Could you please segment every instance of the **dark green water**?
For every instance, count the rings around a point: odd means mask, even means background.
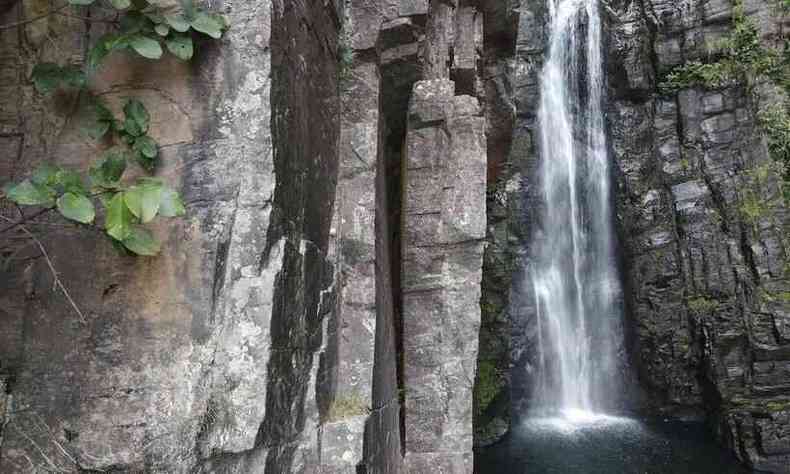
[[[475,474],[686,474],[743,474],[753,472],[741,466],[735,458],[716,444],[702,424],[675,422],[642,422],[621,418],[611,418],[574,425],[556,419],[532,421],[523,424],[500,443],[475,454]]]

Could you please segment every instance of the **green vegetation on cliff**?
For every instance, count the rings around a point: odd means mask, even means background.
[[[504,382],[501,375],[498,372],[495,362],[486,360],[479,360],[478,365],[477,382],[474,387],[474,397],[477,403],[476,408],[476,416],[481,416],[482,414],[494,400],[499,393],[504,387]]]
[[[715,89],[736,85],[745,85],[752,95],[756,95],[756,86],[760,84],[773,84],[783,93],[784,97],[782,102],[759,111],[758,116],[760,125],[767,139],[769,151],[773,159],[782,164],[785,182],[790,182],[790,40],[784,38],[783,48],[774,48],[763,45],[757,25],[746,15],[743,0],[736,0],[733,12],[733,29],[731,34],[723,40],[709,62],[693,61],[678,67],[667,74],[660,87],[663,93],[672,93],[684,88],[699,86]],[[790,0],[782,0],[775,5],[784,14],[790,13]],[[785,198],[788,199],[788,186],[785,186]]]
[[[322,418],[322,422],[327,423],[335,422],[356,416],[364,416],[369,414],[370,409],[366,401],[359,395],[355,393],[348,396],[335,398],[332,402]]]

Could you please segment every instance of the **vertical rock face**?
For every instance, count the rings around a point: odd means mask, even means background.
[[[689,88],[669,96],[657,94],[656,84],[673,66],[691,60],[705,60],[710,49],[729,34],[733,9],[732,2],[616,2],[613,7],[609,49],[612,92],[609,117],[616,159],[621,171],[619,209],[623,230],[635,335],[634,355],[651,404],[667,411],[704,410],[717,425],[718,434],[742,459],[758,469],[788,473],[790,444],[785,434],[789,391],[787,322],[790,302],[778,296],[788,290],[788,209],[781,199],[780,178],[775,172],[755,114],[777,97],[767,88],[757,98],[741,85],[717,89]],[[784,21],[769,1],[743,3],[749,19],[757,25],[765,45],[775,45]],[[749,203],[759,203],[759,212],[751,213]]]
[[[405,415],[405,438],[406,466],[409,472],[436,472],[455,473],[472,472],[472,387],[469,381],[474,379],[479,323],[479,295],[485,219],[482,207],[485,200],[485,123],[476,100],[468,96],[455,96],[453,81],[438,79],[415,83],[410,107],[404,170],[403,294]]]
[[[336,279],[339,294],[337,311],[334,318],[338,351],[334,366],[338,368],[329,376],[335,385],[331,406],[340,407],[345,400],[361,400],[362,410],[328,421],[323,430],[322,447],[326,453],[323,463],[328,472],[400,473],[402,466],[400,409],[397,342],[400,337],[395,324],[394,264],[391,260],[393,243],[389,217],[391,202],[387,157],[384,144],[387,115],[383,74],[384,24],[394,16],[424,14],[417,2],[401,13],[396,3],[383,4],[358,0],[345,1],[343,40],[346,50],[341,52],[341,133],[339,146],[341,165],[333,228],[337,266]]]
[[[171,58],[154,63],[114,54],[90,86],[113,106],[129,95],[139,96],[152,112],[152,135],[160,142],[163,167],[158,173],[180,188],[189,210],[185,218],[161,224],[157,231],[163,242],[163,254],[154,259],[122,257],[97,233],[53,220],[28,226],[38,236],[86,320],[82,323],[59,292],[53,292],[52,276],[36,245],[25,244],[0,277],[0,366],[3,391],[0,472],[104,470],[175,472],[297,472],[319,464],[317,378],[319,351],[326,342],[322,326],[334,306],[329,241],[337,171],[337,32],[340,24],[335,5],[268,2],[227,2],[223,10],[234,26],[220,44],[204,44],[191,68]],[[3,29],[0,50],[4,65],[0,115],[3,180],[22,176],[47,160],[85,167],[94,157],[93,144],[79,134],[66,94],[47,99],[35,94],[29,81],[30,65],[39,60],[82,61],[85,43],[102,33],[96,25],[87,32],[81,20],[54,15],[19,29]],[[36,15],[37,2],[24,2],[3,15],[2,23]],[[47,35],[57,39],[58,51],[48,47]],[[3,216],[18,218],[4,205]]]
[[[221,7],[233,26],[220,44],[203,44],[191,66],[169,59],[151,63],[120,54],[111,56],[90,86],[116,109],[129,94],[140,97],[152,113],[152,135],[161,144],[162,176],[183,193],[188,210],[186,218],[157,224],[164,251],[155,260],[121,256],[97,233],[49,218],[30,224],[87,320],[80,321],[60,293],[51,291],[53,278],[37,245],[26,240],[19,253],[5,251],[0,289],[0,472],[104,470],[159,472],[401,472],[404,452],[401,407],[409,391],[428,393],[438,385],[405,371],[404,360],[415,370],[422,362],[413,352],[406,358],[401,273],[401,191],[429,177],[442,184],[441,231],[424,242],[423,252],[445,260],[440,299],[445,328],[432,335],[444,387],[431,406],[444,431],[431,441],[438,449],[414,449],[422,454],[439,456],[458,473],[471,471],[471,395],[477,344],[480,261],[485,220],[485,121],[475,96],[483,96],[479,68],[483,18],[471,4],[422,0],[361,0],[308,2],[274,0],[261,2],[227,1]],[[45,160],[87,168],[97,146],[81,136],[66,93],[49,100],[34,93],[29,78],[30,67],[38,60],[83,63],[85,48],[105,30],[72,17],[52,16],[14,28],[1,29],[0,141],[2,181],[21,178]],[[424,78],[443,78],[449,96],[417,100],[440,114],[430,127],[447,138],[427,145],[437,163],[426,169],[403,167],[416,177],[401,175],[402,156],[418,159],[423,150],[405,151],[407,127],[419,134],[427,125],[407,117],[413,83]],[[0,24],[48,12],[48,2],[1,2]],[[428,472],[429,457],[416,458],[412,472]],[[3,201],[3,218],[19,218]],[[60,44],[58,52],[48,47],[48,36]]]
[[[518,144],[512,141],[520,136],[513,131],[516,120],[513,85],[519,14],[519,1],[488,0],[479,3],[484,19],[483,81],[485,92],[482,103],[485,111],[488,163],[486,248],[484,254],[484,267],[482,280],[480,345],[474,397],[475,441],[476,445],[485,445],[495,441],[507,431],[510,414],[510,371],[511,323],[509,299],[511,280],[520,249],[519,242],[526,241],[521,230],[522,202],[517,191],[520,181],[512,151]]]
[[[325,382],[331,388],[332,398],[329,402],[327,421],[323,428],[324,446],[332,446],[336,453],[326,453],[328,463],[339,462],[352,469],[362,458],[364,425],[372,395],[375,336],[377,328],[377,311],[376,244],[375,240],[377,151],[378,135],[378,72],[374,64],[360,63],[350,71],[342,97],[340,148],[341,160],[332,231],[337,299],[336,308],[328,329],[331,341],[322,364],[327,370]],[[339,413],[335,407],[352,407],[345,413]]]
[[[540,202],[539,191],[532,180],[538,175],[536,119],[539,101],[539,77],[543,61],[544,47],[547,40],[544,26],[549,19],[545,1],[523,0],[501,13],[511,15],[515,24],[511,30],[505,30],[496,38],[512,49],[513,55],[504,66],[499,65],[494,91],[496,100],[494,110],[502,110],[504,106],[512,107],[513,115],[509,122],[510,137],[507,141],[497,140],[505,153],[492,156],[488,160],[495,177],[489,183],[488,203],[489,217],[481,305],[482,312],[481,347],[476,394],[476,444],[485,445],[500,439],[507,431],[511,418],[518,417],[526,410],[531,392],[528,381],[537,357],[536,313],[522,287],[523,273],[527,263],[526,249],[533,219],[533,202]],[[492,130],[488,139],[499,136]]]

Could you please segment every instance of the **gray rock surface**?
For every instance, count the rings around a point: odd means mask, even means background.
[[[81,322],[60,293],[53,291],[52,276],[36,247],[29,243],[0,277],[0,362],[4,391],[0,472],[75,471],[82,469],[158,472],[296,472],[316,463],[319,416],[316,391],[318,351],[326,342],[323,324],[334,303],[329,237],[337,171],[337,65],[335,47],[339,22],[332,6],[283,6],[282,2],[227,2],[223,9],[233,25],[225,40],[205,43],[191,67],[170,58],[153,64],[123,54],[112,56],[92,83],[93,90],[114,105],[127,95],[139,95],[151,111],[154,136],[162,146],[162,176],[181,189],[189,210],[186,217],[156,225],[165,250],[155,259],[123,257],[99,233],[53,220],[28,226],[38,235],[87,321]],[[44,42],[47,35],[58,39],[61,55],[80,62],[85,41],[102,33],[71,17],[50,16],[44,21],[1,31],[0,53],[4,59],[0,144],[15,153],[2,155],[3,178],[17,178],[48,158],[79,166],[92,160],[94,145],[82,137],[67,105],[72,97],[43,98],[33,92],[28,73],[35,59],[60,60]],[[30,1],[3,15],[3,23],[50,6]]]
[[[730,31],[732,8],[731,2],[689,2],[682,7],[674,2],[651,1],[642,9],[630,2],[615,3],[610,38],[611,69],[623,72],[613,77],[609,116],[616,161],[621,169],[619,211],[623,229],[633,320],[637,340],[634,353],[650,406],[673,413],[704,412],[715,425],[722,441],[750,466],[772,472],[790,472],[790,440],[784,437],[782,420],[786,419],[790,386],[783,369],[788,359],[788,340],[782,333],[790,302],[778,296],[790,288],[786,267],[788,260],[787,233],[790,223],[776,175],[755,115],[762,106],[742,86],[710,90],[692,87],[669,97],[656,94],[656,82],[677,63],[702,58]],[[765,45],[772,45],[783,20],[767,2],[745,2],[746,13],[762,32]],[[745,206],[759,202],[760,212],[751,219]],[[762,94],[763,100],[773,100],[771,95]]]
[[[476,100],[468,96],[455,96],[454,82],[437,79],[417,82],[411,99],[404,168],[403,223],[403,287],[405,418],[405,461],[408,472],[472,473],[472,392],[478,348],[480,283],[485,222],[485,123]]]
[[[116,108],[127,94],[140,96],[152,113],[153,135],[162,146],[162,175],[181,190],[189,208],[186,218],[157,224],[164,251],[155,260],[119,256],[99,234],[52,219],[32,225],[87,319],[81,323],[57,293],[38,249],[30,241],[2,272],[0,347],[0,472],[103,469],[149,472],[401,472],[403,380],[402,363],[403,328],[397,322],[400,299],[400,229],[391,218],[401,203],[391,174],[399,153],[384,152],[390,129],[404,134],[411,88],[429,62],[446,77],[451,70],[472,89],[477,88],[482,16],[469,6],[461,10],[457,36],[455,10],[424,0],[276,2],[225,2],[221,8],[234,25],[222,42],[205,44],[191,67],[168,58],[155,64],[123,55],[112,56],[90,86]],[[16,179],[51,157],[62,163],[87,166],[94,146],[82,138],[63,94],[52,100],[34,94],[28,76],[35,60],[62,60],[46,43],[55,37],[70,60],[81,63],[86,43],[104,31],[73,18],[54,16],[13,29],[0,29],[2,69],[0,127],[1,170],[4,178]],[[473,182],[485,182],[484,123],[475,99],[449,99],[437,120],[452,124],[454,167],[441,169],[475,174]],[[462,408],[451,423],[465,439],[465,471],[471,468],[471,398],[475,353],[464,351]],[[456,237],[485,227],[482,185],[475,195],[458,194],[468,219],[447,212],[444,222]],[[33,0],[15,5],[3,3],[2,22],[40,15],[49,3]],[[466,306],[477,309],[473,258]],[[476,348],[475,311],[468,321],[469,348]],[[4,202],[3,217],[17,218]],[[450,63],[450,50],[464,51]],[[381,88],[382,79],[398,86]]]
[[[526,411],[531,391],[529,377],[531,361],[536,360],[536,349],[534,311],[521,289],[522,273],[527,264],[525,248],[529,240],[533,195],[538,191],[531,178],[537,175],[535,131],[539,89],[538,79],[543,59],[543,46],[546,40],[543,26],[547,12],[545,2],[532,0],[509,3],[513,24],[493,36],[498,51],[510,49],[513,54],[496,60],[489,70],[493,72],[488,86],[489,120],[489,190],[487,198],[488,220],[481,301],[482,317],[478,382],[476,389],[476,445],[483,446],[498,441],[507,432],[510,422]],[[507,17],[507,10],[502,11],[505,5],[490,7],[500,18]]]
[[[0,472],[107,470],[140,472],[471,473],[473,441],[481,446],[503,437],[512,418],[528,408],[529,369],[535,356],[534,309],[518,288],[529,234],[536,167],[534,133],[539,74],[545,41],[545,0],[394,0],[258,1],[227,0],[210,6],[228,15],[233,26],[221,42],[204,42],[191,65],[168,59],[154,63],[117,53],[91,81],[91,88],[117,110],[126,96],[139,96],[150,109],[163,164],[159,174],[183,192],[188,216],[156,224],[164,253],[156,259],[123,257],[98,233],[49,216],[30,224],[86,318],[83,323],[53,286],[53,277],[36,244],[17,231],[0,240],[0,399]],[[779,96],[764,85],[757,101],[741,87],[684,89],[673,95],[660,95],[657,84],[676,64],[703,59],[732,28],[730,0],[612,0],[607,3],[608,120],[617,175],[617,215],[627,293],[630,361],[638,376],[626,394],[646,411],[709,418],[722,442],[754,468],[787,473],[790,462],[790,313],[788,273],[788,216],[754,113]],[[72,94],[41,97],[33,91],[29,73],[35,61],[83,62],[86,45],[107,30],[71,17],[52,15],[0,33],[0,180],[21,178],[45,160],[87,167],[97,146],[80,135]],[[763,0],[744,0],[767,45],[775,43],[790,25]],[[0,25],[44,14],[52,6],[45,0],[0,1]],[[0,201],[0,216],[17,219],[16,209]]]

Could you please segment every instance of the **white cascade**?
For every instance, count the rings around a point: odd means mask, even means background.
[[[604,125],[603,105],[605,84],[602,51],[602,31],[599,0],[548,0],[550,16],[550,35],[547,55],[541,75],[541,98],[539,116],[541,172],[540,176],[541,200],[537,231],[531,246],[532,264],[529,275],[537,307],[539,355],[536,391],[533,406],[544,415],[586,419],[609,411],[617,389],[617,349],[623,338],[621,327],[620,285],[614,251],[610,169]]]

